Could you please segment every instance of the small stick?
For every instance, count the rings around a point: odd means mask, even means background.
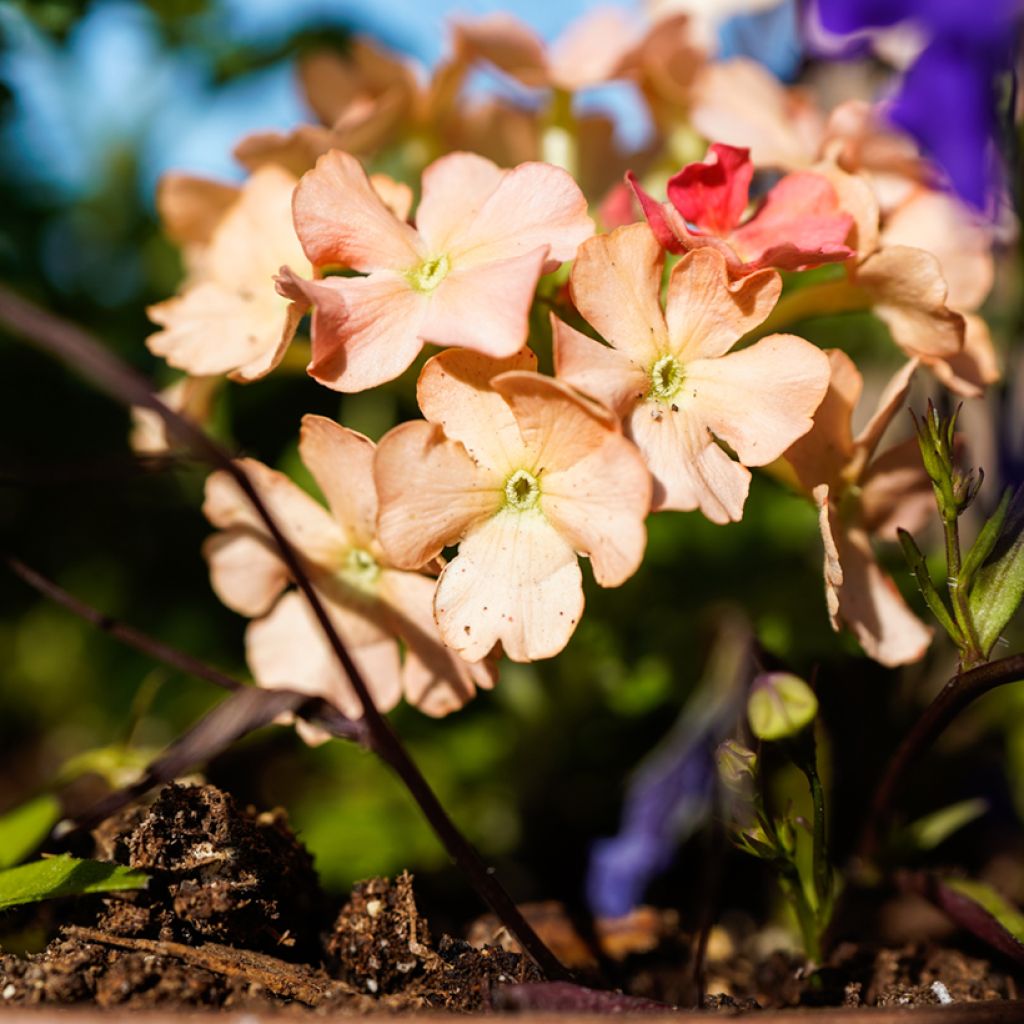
[[[368,687],[327,612],[299,557],[243,468],[202,429],[171,409],[154,393],[147,380],[83,330],[25,300],[6,287],[0,286],[0,320],[13,334],[32,343],[71,366],[118,402],[151,409],[164,421],[170,434],[188,447],[197,456],[228,473],[248,499],[268,530],[293,580],[306,599],[330,647],[358,697],[374,751],[396,772],[412,795],[448,853],[486,903],[499,916],[542,972],[551,979],[568,980],[572,977],[523,916],[514,901],[453,822],[392,728],[375,704]]]
[[[993,661],[953,676],[917,720],[890,760],[875,794],[857,848],[858,859],[867,862],[877,853],[880,828],[890,811],[892,801],[908,768],[929,748],[960,712],[981,696],[998,687],[1024,679],[1024,653]]]

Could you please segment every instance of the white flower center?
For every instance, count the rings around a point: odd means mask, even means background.
[[[365,591],[371,591],[381,571],[380,565],[369,552],[363,549],[354,547],[349,549],[346,553],[338,575],[344,582],[357,589]]]
[[[683,367],[673,355],[665,355],[656,361],[650,369],[650,388],[649,397],[662,402],[668,401],[676,395],[683,386],[685,375]]]
[[[540,495],[540,486],[536,477],[527,471],[520,468],[507,479],[504,489],[507,507],[517,511],[526,511],[537,507]]]
[[[414,287],[421,292],[428,293],[436,289],[448,274],[450,270],[450,262],[447,255],[442,255],[426,260],[410,273],[410,278]]]

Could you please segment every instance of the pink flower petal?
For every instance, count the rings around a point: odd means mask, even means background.
[[[249,529],[238,528],[216,533],[205,540],[202,553],[208,562],[212,588],[220,600],[228,607],[240,614],[250,617],[266,614],[290,581],[288,572],[268,537]]]
[[[424,340],[440,345],[460,346],[500,358],[512,356],[526,344],[529,331],[529,316],[547,250],[541,248],[511,258],[455,267],[430,296],[420,334]]]
[[[631,52],[639,41],[639,19],[618,8],[606,7],[590,10],[571,24],[552,46],[549,60],[551,78],[554,85],[569,92],[606,83],[619,77],[625,72],[630,61]]]
[[[855,255],[854,250],[845,244],[854,222],[850,214],[840,210],[835,189],[825,176],[809,171],[788,174],[769,192],[764,204],[755,216],[729,236],[730,243],[741,259],[752,265],[794,270],[847,259]]]
[[[688,251],[697,244],[696,238],[690,234],[683,218],[670,204],[658,202],[644,190],[632,171],[627,171],[626,180],[640,204],[641,209],[659,245],[667,251],[679,254]]]
[[[781,277],[772,270],[760,270],[736,281],[730,278],[725,260],[721,254],[707,247],[691,252],[678,262],[670,275],[665,314],[668,327],[669,349],[684,363],[697,359],[713,358],[724,354],[745,334],[764,321],[776,303],[781,290]]]
[[[373,474],[375,445],[366,437],[322,416],[307,414],[302,419],[299,444],[299,456],[314,478],[349,543],[368,549],[374,542],[376,530],[377,500]]]
[[[411,227],[396,218],[373,188],[364,170],[355,157],[333,149],[318,160],[315,168],[303,176],[296,190],[293,204],[295,227],[307,257],[316,266],[341,265],[365,272],[384,269],[407,270],[417,266],[427,255],[419,237]]]
[[[507,656],[515,661],[530,661],[553,656],[565,647],[583,611],[582,575],[573,549],[536,509],[531,512],[501,511],[483,522],[461,542],[458,555],[442,572],[435,598],[435,614],[444,642],[468,660],[480,660],[500,641]]]
[[[390,563],[399,568],[413,569],[424,565],[439,554],[444,547],[455,543],[476,524],[490,517],[500,508],[504,498],[502,476],[479,468],[460,443],[445,437],[439,427],[422,420],[401,424],[385,435],[378,446],[374,467],[379,502],[378,539]]]
[[[304,597],[295,590],[282,597],[270,615],[251,623],[246,632],[247,661],[257,682],[263,687],[293,689],[325,698],[351,718],[362,718],[362,706],[326,640]],[[366,683],[378,710],[387,711],[394,707],[402,696],[398,646],[394,639],[347,609],[328,602],[327,610],[338,632],[350,647],[350,652]]]
[[[429,302],[428,297],[414,290],[404,276],[382,271],[363,277],[350,278],[334,277],[306,284],[307,291],[316,301],[312,330],[312,360],[307,372],[322,384],[335,390],[349,393],[363,391],[400,376],[412,363],[423,347],[421,329]]]
[[[636,224],[617,229],[610,234],[595,236],[580,247],[573,267],[570,284],[573,301],[586,320],[612,345],[641,365],[646,365],[659,357],[667,348],[668,334],[660,303],[661,280],[664,257],[657,240],[645,224]]]
[[[814,415],[814,424],[811,430],[794,442],[784,455],[793,468],[801,485],[809,495],[818,484],[826,484],[834,490],[841,487],[840,475],[855,453],[851,422],[862,391],[862,378],[851,358],[839,349],[826,350],[830,365],[830,381],[826,395]]]
[[[727,236],[738,223],[746,207],[754,168],[749,157],[749,150],[717,143],[709,146],[709,154],[714,160],[691,163],[668,180],[667,193],[669,201],[685,220],[695,225],[700,231],[719,236]]]
[[[523,349],[514,355],[500,360],[467,350],[451,350],[438,354],[426,363],[419,378],[417,393],[420,408],[427,420],[440,426],[448,438],[461,443],[475,462],[502,477],[521,463],[525,456],[524,443],[516,420],[504,399],[492,389],[491,382],[496,375],[513,370],[534,370],[537,357],[528,349]]]
[[[442,643],[433,612],[433,604],[437,581],[417,573],[385,570],[381,578],[381,593],[388,606],[387,614],[394,630],[406,643],[407,649],[403,667],[403,690],[407,701],[429,716],[440,717],[459,709],[473,697],[478,687],[489,689],[493,687],[497,674],[494,662],[488,659],[475,663],[466,662]]]
[[[557,377],[583,393],[601,402],[622,418],[637,401],[643,400],[649,386],[648,373],[622,352],[589,338],[551,314],[554,362]]]
[[[687,510],[699,509],[711,522],[722,523],[741,520],[751,478],[749,470],[731,459],[714,441],[704,424],[691,414],[654,402],[644,402],[634,407],[627,421],[627,433],[638,445],[654,478],[652,510],[672,509]]]
[[[434,161],[422,173],[422,198],[416,214],[416,226],[430,254],[437,255],[448,252],[456,236],[479,215],[486,202],[498,187],[506,173],[489,159],[470,152],[454,152]]]
[[[524,254],[545,246],[549,249],[545,271],[554,270],[561,262],[573,258],[580,244],[594,234],[594,225],[587,211],[587,200],[573,178],[561,168],[539,162],[528,162],[504,173],[497,187],[473,218],[465,221],[462,230],[452,235],[449,255],[453,265],[467,266]]]
[[[775,460],[796,440],[811,430],[813,414],[820,404],[827,390],[830,373],[829,360],[822,351],[804,340],[791,335],[772,335],[741,351],[712,360],[699,360],[686,364],[684,384],[678,398],[679,408],[704,422],[715,435],[730,445],[742,463],[749,466],[761,466]]]

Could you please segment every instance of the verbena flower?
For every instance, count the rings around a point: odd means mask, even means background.
[[[650,506],[651,480],[640,456],[610,413],[576,395],[568,386],[533,372],[536,360],[528,349],[503,360],[460,349],[432,357],[421,373],[416,394],[426,420],[399,425],[382,439],[374,465],[380,499],[379,537],[389,560],[410,569],[430,562],[447,546],[459,544],[458,554],[441,572],[433,604],[443,641],[470,661],[485,657],[498,641],[512,660],[525,661],[553,656],[566,645],[580,618],[584,602],[578,553],[589,557],[598,584],[618,587],[639,567],[646,542],[645,519]]]
[[[368,439],[321,416],[307,415],[303,420],[298,452],[328,501],[327,509],[284,475],[248,458],[240,462],[289,540],[294,545],[328,613],[362,672],[378,709],[389,710],[403,696],[429,714],[441,715],[461,706],[479,686],[490,687],[494,681],[492,664],[469,665],[441,644],[431,610],[435,581],[431,576],[396,568],[379,546],[376,534],[377,497],[371,472],[375,446]],[[203,545],[214,589],[226,606],[253,619],[246,632],[247,661],[257,682],[262,686],[291,688],[325,697],[350,717],[361,717],[362,710],[356,694],[342,672],[303,594],[289,587],[289,573],[258,515],[232,478],[222,470],[208,477],[203,513],[220,530]],[[406,645],[402,661],[396,636]]]
[[[163,328],[146,339],[149,349],[173,366],[196,376],[226,375],[245,382],[264,376],[280,362],[303,316],[303,307],[277,293],[273,278],[283,264],[302,266],[304,258],[291,221],[291,201],[297,179],[279,167],[267,166],[252,174],[233,201],[212,182],[205,190],[195,185],[187,193],[179,180],[176,190],[164,200],[180,238],[192,239],[186,261],[188,275],[180,295],[148,308],[149,317]],[[219,209],[225,211],[211,228],[211,222]]]
[[[310,375],[328,387],[347,392],[361,391],[397,377],[411,364],[426,342],[472,348],[502,359],[525,345],[530,309],[539,276],[574,256],[578,244],[594,232],[585,197],[568,173],[547,164],[528,163],[507,171],[472,153],[453,153],[436,161],[425,170],[415,228],[394,215],[378,195],[358,161],[349,154],[333,150],[300,180],[294,203],[295,225],[308,259],[320,270],[341,266],[365,276],[335,277],[304,283],[287,276],[282,289],[292,296],[301,294],[314,304]]]
[[[684,256],[671,273],[664,312],[660,300],[664,253],[648,226],[641,222],[591,239],[580,248],[569,283],[577,309],[610,345],[601,344],[553,317],[555,364],[558,377],[613,409],[641,450],[655,479],[654,509],[699,509],[712,521],[722,523],[741,519],[750,481],[749,467],[769,464],[811,427],[812,415],[826,392],[829,372],[826,356],[807,341],[790,335],[772,335],[741,351],[727,355],[735,342],[765,319],[777,300],[782,282],[773,270],[761,270],[733,282],[721,252],[703,247]],[[715,439],[728,443],[738,459],[731,458]]]
[[[863,380],[852,360],[838,349],[828,352],[832,373],[829,391],[816,414],[813,429],[784,453],[803,490],[816,503],[825,552],[824,567],[827,603],[834,630],[846,623],[870,657],[888,666],[918,661],[930,644],[932,633],[909,609],[891,578],[878,566],[871,539],[895,540],[897,526],[914,532],[935,512],[931,484],[922,464],[916,436],[876,455],[877,446],[893,417],[902,408],[917,362],[912,360],[896,373],[881,396],[869,423],[854,437],[850,424],[862,390]]]
[[[826,177],[812,172],[795,172],[784,177],[768,194],[754,216],[744,219],[754,167],[747,150],[718,143],[710,146],[711,161],[687,165],[667,182],[668,203],[659,203],[644,191],[631,171],[627,177],[660,244],[670,252],[681,253],[706,246],[720,251],[733,275],[744,275],[765,267],[794,270],[847,259],[853,254],[845,243],[852,224],[851,216],[840,209],[834,189]]]

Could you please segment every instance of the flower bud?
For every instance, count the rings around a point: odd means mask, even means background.
[[[794,736],[812,722],[817,712],[818,704],[816,696],[807,684],[797,676],[787,673],[762,673],[754,680],[748,700],[747,711],[751,730],[759,739],[770,741],[785,739]]]
[[[720,744],[715,753],[716,764],[720,778],[724,786],[737,793],[747,794],[751,792],[757,769],[757,754],[734,739],[729,739]]]

